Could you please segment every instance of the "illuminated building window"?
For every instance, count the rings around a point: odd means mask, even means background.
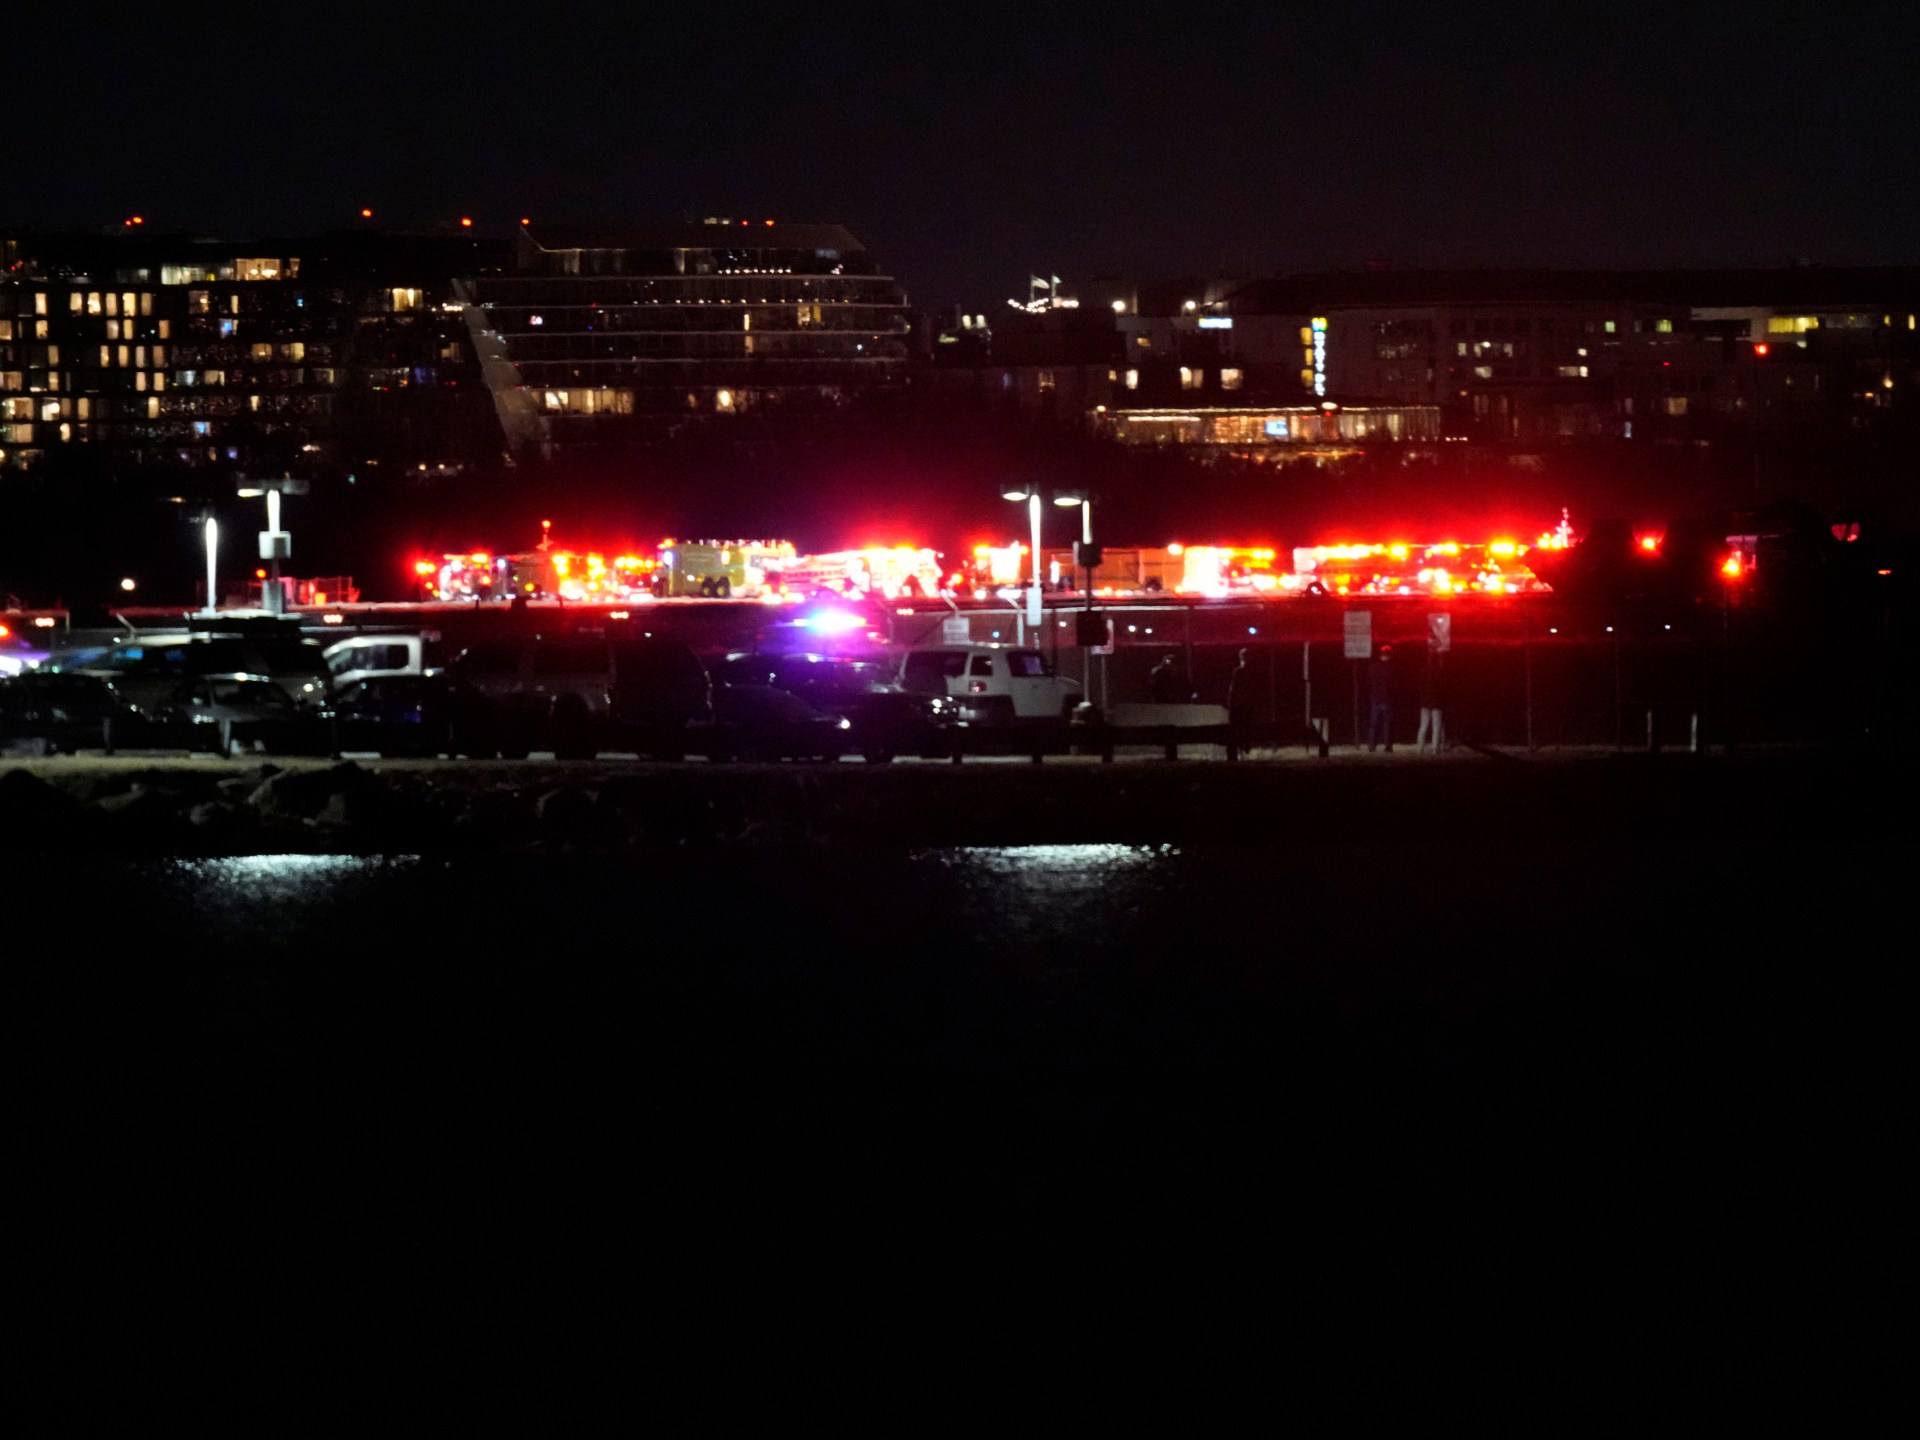
[[[144,369],[147,365],[146,350],[145,345],[135,346],[135,365]]]
[[[1038,390],[1042,393],[1052,392],[1055,388],[1055,373],[1050,370],[1043,370],[1038,372],[1037,379]]]
[[[157,335],[159,339],[166,340],[170,338],[170,320],[163,318],[157,322]]]
[[[75,402],[75,412],[77,417],[84,420],[90,418],[90,398],[82,396]]]
[[[1479,379],[1492,379],[1495,371],[1491,365],[1480,365],[1473,367],[1473,375]]]
[[[1180,378],[1181,388],[1190,390],[1202,388],[1204,381],[1204,370],[1198,368],[1180,367]]]
[[[189,292],[189,311],[193,314],[207,314],[211,312],[211,305],[210,292],[203,290],[195,290]]]
[[[157,345],[151,347],[152,365],[157,368],[165,366],[167,362],[167,355],[166,348]]]
[[[1660,318],[1654,324],[1655,333],[1672,333],[1674,328],[1671,318]]]
[[[280,348],[281,357],[288,360],[301,361],[305,358],[305,343],[296,341],[282,344]]]
[[[111,366],[112,347],[104,344],[99,347],[99,365],[104,368]]]
[[[255,360],[269,360],[273,358],[274,348],[271,343],[257,342],[250,346],[250,356]]]
[[[11,341],[13,337],[13,321],[6,319],[0,319],[0,341]]]
[[[1617,323],[1611,319],[1604,322],[1604,331],[1608,334],[1613,334],[1617,332]]]
[[[1243,371],[1236,367],[1226,367],[1221,370],[1220,375],[1221,389],[1228,391],[1234,391],[1242,388],[1243,378]]]
[[[152,316],[152,302],[153,298],[151,292],[141,292],[138,297],[139,303],[139,311],[142,316]]]
[[[150,419],[157,419],[160,415],[160,401],[156,395],[148,398],[146,415]]]
[[[413,310],[421,307],[423,298],[421,289],[406,287],[396,287],[389,290],[390,306],[391,310],[398,312]]]
[[[120,367],[124,368],[129,366],[131,362],[131,347],[123,344],[116,348],[116,364]]]
[[[280,260],[274,259],[256,258],[252,259],[237,259],[234,263],[234,278],[243,281],[270,281],[280,279],[282,268]]]
[[[45,292],[35,292],[34,299],[34,315],[44,315],[48,314],[47,305],[47,298]]]
[[[1139,388],[1139,371],[1135,369],[1128,369],[1125,373],[1125,388],[1131,391]]]
[[[152,388],[156,391],[164,391],[167,387],[167,375],[163,372],[155,372],[153,376],[153,383]]]
[[[120,337],[120,322],[116,320],[109,320],[105,322],[106,339],[117,341]]]
[[[141,392],[145,392],[148,388],[148,374],[143,370],[137,372],[135,378],[135,390]]]
[[[49,334],[48,322],[43,319],[36,319],[34,333],[36,339],[47,339]]]

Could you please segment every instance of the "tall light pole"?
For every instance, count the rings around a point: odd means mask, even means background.
[[[256,480],[240,479],[237,493],[243,498],[254,498],[264,495],[267,501],[268,528],[259,534],[259,556],[269,563],[270,571],[263,599],[269,613],[277,616],[284,613],[285,593],[280,581],[280,561],[291,556],[291,536],[280,525],[281,494],[305,494],[309,488],[307,480],[290,477],[278,477]]]
[[[1028,598],[1027,623],[1037,632],[1042,622],[1041,539],[1041,524],[1042,490],[1036,486],[1013,486],[1003,490],[1003,498],[1015,502],[1026,501],[1029,509],[1031,536],[1031,581]]]
[[[202,613],[210,617],[216,613],[217,599],[217,557],[219,534],[218,520],[209,512],[204,519],[204,532],[206,567],[206,602]]]

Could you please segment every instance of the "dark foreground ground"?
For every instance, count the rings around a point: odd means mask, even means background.
[[[1195,1415],[1225,1392],[1337,1375],[1356,1416],[1442,1358],[1453,1385],[1547,1392],[1537,1420],[1849,1411],[1893,1376],[1906,1303],[1913,877],[1911,784],[1890,761],[1801,753],[1737,758],[1293,766],[997,767],[716,776],[718,805],[780,795],[779,823],[615,844],[605,831],[552,834],[404,860],[185,863],[130,850],[9,855],[8,981],[16,1066],[16,1304],[51,1355],[118,1377],[152,1369],[205,1398],[238,1371],[312,1397],[382,1379],[470,1400],[554,1349],[629,1386],[626,1414],[723,1414],[750,1395],[798,1404],[793,1362],[849,1416],[916,1376],[894,1419],[914,1420],[1123,1357],[1131,1378],[1084,1386],[1089,1408],[1172,1387]],[[684,772],[628,770],[625,784],[684,787]],[[620,785],[571,772],[594,807]]]

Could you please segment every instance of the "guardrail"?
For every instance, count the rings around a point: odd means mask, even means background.
[[[1298,724],[1277,723],[1205,724],[1115,724],[1100,722],[1039,722],[999,727],[954,726],[942,732],[942,756],[957,765],[970,756],[1028,756],[1033,764],[1043,763],[1048,756],[1098,756],[1103,763],[1111,763],[1122,748],[1157,748],[1167,760],[1178,760],[1183,749],[1199,746],[1224,750],[1227,761],[1238,761],[1253,749],[1301,747],[1326,759],[1330,747],[1326,735]]]

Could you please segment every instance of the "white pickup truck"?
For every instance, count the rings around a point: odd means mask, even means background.
[[[977,724],[1003,724],[1068,717],[1084,697],[1080,682],[1056,675],[1052,663],[1042,650],[1014,646],[976,644],[927,647],[906,653],[899,682],[908,693],[946,698],[964,722]]]

